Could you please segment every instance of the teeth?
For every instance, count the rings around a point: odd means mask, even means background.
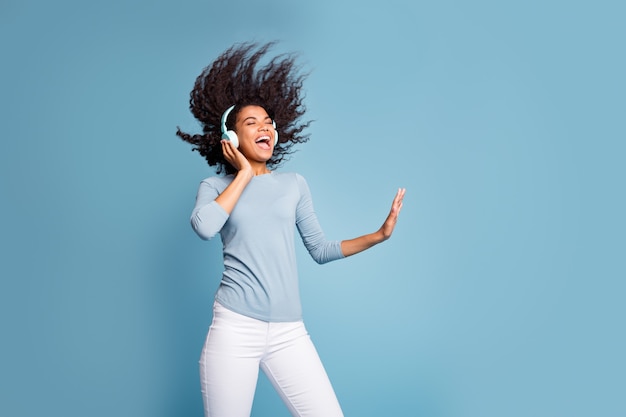
[[[257,143],[264,141],[269,141],[269,137],[268,136],[264,136],[259,138],[256,140],[256,144]]]

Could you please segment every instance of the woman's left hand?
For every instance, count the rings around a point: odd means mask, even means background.
[[[384,223],[376,232],[368,234],[352,239],[341,241],[341,249],[344,256],[350,256],[365,250],[390,238],[394,230],[403,202],[406,189],[400,187],[395,196],[390,211]]]
[[[397,193],[393,201],[389,214],[381,227],[379,231],[382,235],[384,241],[390,238],[394,230],[400,211],[401,210],[406,189],[404,188],[400,188]]]

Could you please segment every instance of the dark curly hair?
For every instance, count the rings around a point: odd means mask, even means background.
[[[198,76],[190,95],[190,110],[203,127],[203,134],[188,134],[177,128],[177,136],[194,146],[193,150],[199,152],[207,161],[210,166],[217,166],[216,171],[219,175],[224,170],[228,175],[237,172],[224,158],[221,145],[221,117],[225,110],[231,106],[235,106],[226,120],[226,126],[233,126],[240,110],[247,105],[257,105],[263,107],[275,122],[279,133],[279,141],[267,165],[271,168],[277,168],[293,150],[292,145],[308,141],[310,135],[303,131],[310,125],[311,121],[304,122],[300,120],[306,111],[301,93],[303,82],[308,74],[301,72],[295,61],[295,54],[281,54],[271,59],[265,66],[259,67],[259,62],[276,43],[270,42],[260,46],[255,43],[236,44],[223,53]]]

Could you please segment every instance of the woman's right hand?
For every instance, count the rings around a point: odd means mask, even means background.
[[[222,148],[223,154],[227,162],[231,164],[238,172],[232,182],[225,188],[223,192],[216,197],[215,201],[229,214],[232,212],[245,188],[254,175],[251,165],[242,153],[227,140],[222,140]]]
[[[227,162],[229,163],[238,171],[253,170],[249,162],[241,152],[233,145],[231,141],[223,139],[221,141],[223,154]]]
[[[250,163],[242,153],[238,149],[234,147],[232,142],[226,139],[222,139],[222,152],[224,155],[224,157],[229,164],[239,172],[243,171],[247,171],[252,172],[252,167]]]

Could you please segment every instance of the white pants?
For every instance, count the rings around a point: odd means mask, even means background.
[[[200,360],[201,385],[206,417],[250,417],[259,368],[263,370],[294,417],[343,417],[342,412],[332,387],[314,346],[302,321],[279,323],[266,322],[244,316],[227,309],[216,302],[214,306],[213,322],[209,330]]]

